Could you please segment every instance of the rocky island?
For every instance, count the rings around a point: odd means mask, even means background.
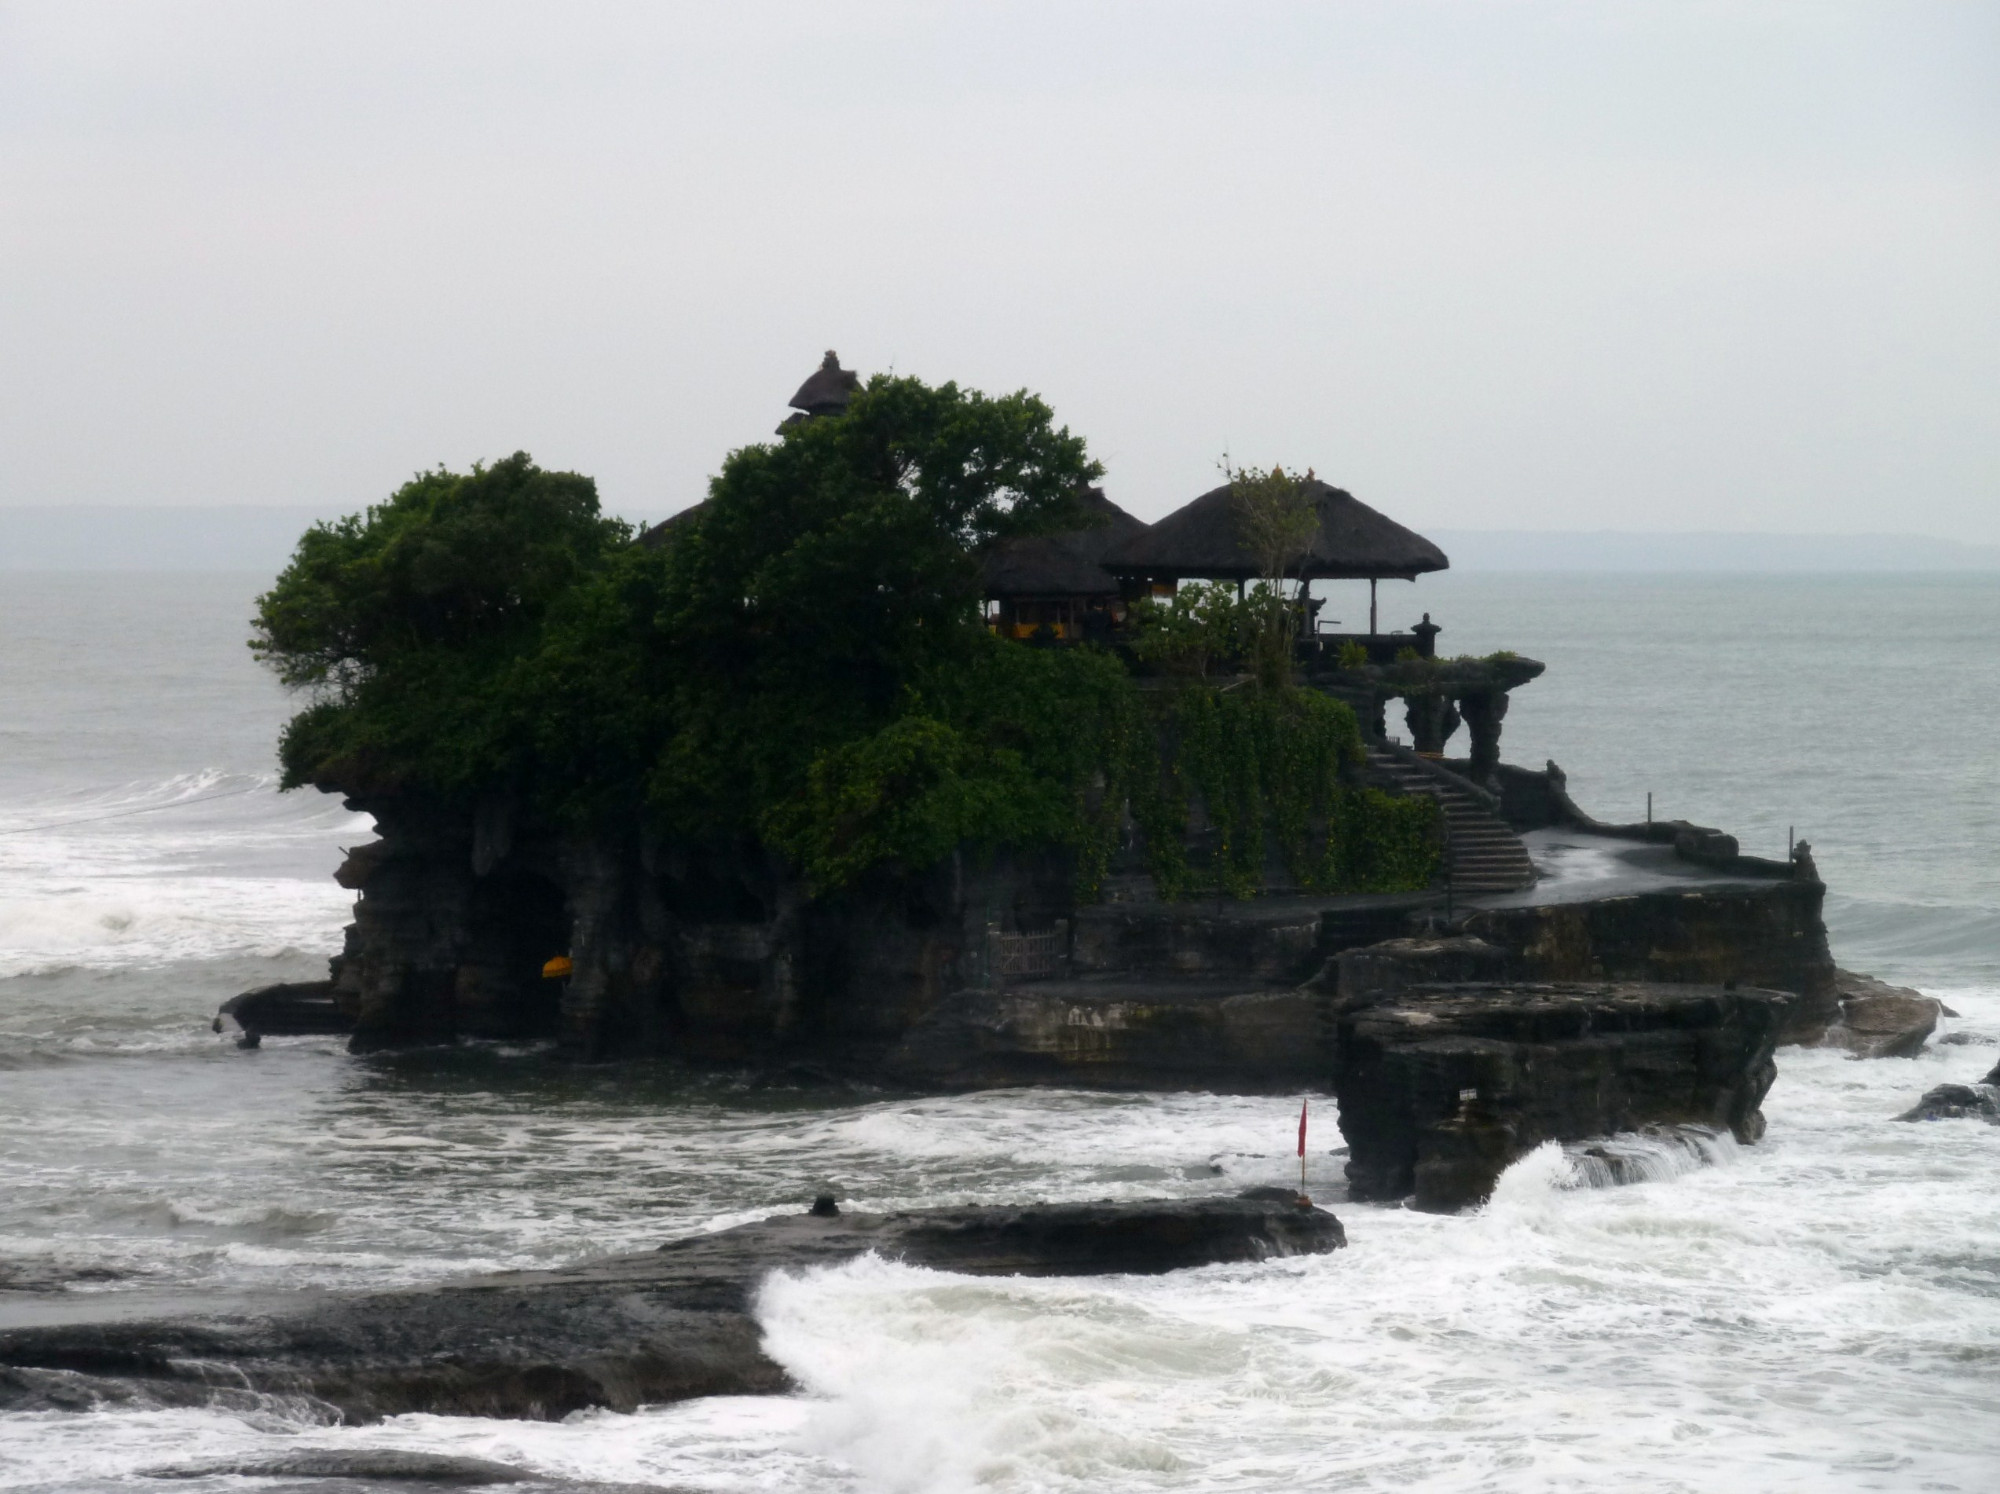
[[[246,1033],[343,1029],[357,1051],[476,1038],[548,1038],[573,1057],[796,1067],[926,1090],[1027,1084],[1337,1093],[1356,1195],[1459,1208],[1533,1145],[1661,1124],[1707,1124],[1755,1141],[1777,1042],[1835,1040],[1862,1052],[1910,1050],[1935,1022],[1935,1004],[1836,971],[1820,915],[1825,890],[1803,843],[1785,863],[1744,856],[1728,834],[1682,822],[1602,825],[1570,801],[1561,770],[1506,764],[1499,745],[1510,696],[1544,671],[1518,655],[1440,658],[1437,625],[1378,633],[1374,588],[1448,566],[1437,546],[1312,474],[1245,470],[1154,525],[1141,524],[1093,486],[1102,471],[1038,400],[849,374],[830,353],[772,443],[732,453],[703,503],[637,536],[599,515],[592,483],[515,457],[469,474],[428,473],[364,515],[311,531],[261,608],[255,649],[312,700],[283,738],[287,783],[341,795],[380,829],[338,871],[357,908],[328,982],[245,993],[226,1012]],[[1368,631],[1323,630],[1315,582],[1368,581]]]

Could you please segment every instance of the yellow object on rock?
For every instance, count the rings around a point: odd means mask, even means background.
[[[568,956],[558,956],[548,960],[542,967],[542,976],[546,979],[557,979],[569,977],[573,973],[574,967],[573,961]]]

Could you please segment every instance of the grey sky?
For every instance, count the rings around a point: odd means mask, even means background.
[[[1900,530],[2000,541],[2000,5],[1794,4],[966,5],[21,4],[0,0],[0,503],[300,503],[345,510],[382,497],[417,467],[526,450],[594,475],[612,509],[659,512],[694,500],[727,448],[765,437],[825,347],[859,368],[1041,392],[1107,464],[1110,495],[1149,518],[1213,484],[1216,458],[1308,465],[1411,524],[1485,528]]]

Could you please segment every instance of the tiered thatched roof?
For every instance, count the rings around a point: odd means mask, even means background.
[[[837,415],[844,412],[861,383],[859,373],[841,368],[836,351],[827,350],[821,366],[808,377],[788,403],[797,412],[787,417],[776,430],[780,434],[795,422],[815,417]],[[708,500],[704,499],[642,531],[637,542],[652,549],[664,545],[675,529],[690,521],[705,508]]]
[[[1240,540],[1232,486],[1225,484],[1199,497],[1107,552],[1102,566],[1113,575],[1152,579],[1250,579],[1260,575],[1259,562]],[[1311,477],[1306,481],[1320,520],[1303,561],[1287,573],[1301,579],[1413,578],[1418,574],[1448,568],[1448,557],[1433,543],[1360,502],[1350,494]]]
[[[1106,498],[1100,488],[1091,488],[1083,495],[1082,506],[1092,522],[1086,527],[1060,533],[1004,540],[993,546],[983,561],[985,595],[990,598],[1029,597],[1116,597],[1119,585],[1100,563],[1107,550],[1145,532],[1145,524]]]
[[[801,386],[789,402],[790,407],[811,416],[839,414],[844,411],[861,384],[858,373],[841,368],[836,351],[828,350],[821,365]]]

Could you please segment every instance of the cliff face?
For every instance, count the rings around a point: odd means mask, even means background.
[[[1700,985],[1467,983],[1406,988],[1351,1011],[1341,1019],[1335,1085],[1350,1151],[1348,1174],[1355,1198],[1390,1199],[1412,1196],[1417,1207],[1446,1212],[1484,1199],[1506,1166],[1545,1141],[1600,1137],[1657,1125],[1701,1125],[1752,1143],[1763,1135],[1762,1099],[1777,1075],[1772,1056],[1789,997],[1786,993]]]
[[[351,801],[375,815],[383,838],[354,852],[337,875],[360,895],[336,975],[335,998],[354,1021],[356,1049],[479,1038],[554,1037],[578,1057],[673,1055],[704,1062],[807,1062],[949,1086],[1062,1078],[1071,1082],[1284,1088],[1330,1072],[1322,1019],[1301,1015],[1290,1037],[1262,1032],[1292,992],[1340,952],[1398,937],[1436,915],[1423,896],[1159,903],[1136,877],[1114,882],[1108,902],[1077,907],[1063,856],[955,857],[918,875],[879,876],[834,898],[815,900],[786,868],[752,850],[700,854],[629,832],[580,838],[524,823],[505,800],[454,813],[417,800]],[[1459,926],[1505,953],[1505,975],[1529,981],[1632,981],[1751,986],[1793,992],[1784,1040],[1812,1040],[1840,1013],[1816,877],[1678,888],[1584,901],[1468,909]],[[574,961],[567,980],[543,980],[543,962],[560,954]]]
[[[1509,971],[1521,978],[1544,981],[1615,980],[1753,986],[1789,992],[1797,998],[1784,1016],[1783,1041],[1814,1041],[1841,1013],[1834,966],[1821,913],[1825,887],[1814,877],[1751,884],[1651,892],[1581,902],[1480,910],[1467,918],[1464,931],[1515,952]]]
[[[354,805],[375,814],[383,839],[352,853],[339,878],[361,894],[334,981],[334,999],[353,1017],[356,1050],[466,1038],[553,1038],[577,1058],[673,1056],[695,1062],[798,1065],[928,1089],[1044,1084],[1253,1093],[1335,1088],[1357,1197],[1416,1196],[1423,1207],[1452,1208],[1484,1196],[1505,1164],[1545,1139],[1580,1139],[1651,1124],[1698,1123],[1755,1140],[1775,1042],[1819,1032],[1838,1009],[1815,877],[1778,872],[1586,901],[1461,909],[1449,937],[1437,937],[1443,902],[1428,894],[1160,903],[1142,877],[1113,876],[1103,902],[1078,907],[1064,857],[955,856],[919,874],[883,877],[817,900],[782,866],[750,850],[699,853],[627,830],[577,837],[525,822],[505,800],[454,814],[424,802],[385,797]],[[543,962],[562,954],[573,963],[568,979],[543,979]]]
[[[697,854],[631,833],[576,837],[525,824],[504,800],[456,815],[410,799],[349,801],[375,816],[383,838],[352,853],[337,878],[361,894],[335,974],[335,997],[354,1018],[356,1050],[472,1038],[555,1037],[582,1058],[675,1054],[698,1061],[763,1062],[799,1057],[861,1065],[888,1048],[946,992],[985,981],[988,950],[1026,932],[1048,938],[1069,903],[1070,869],[1061,857],[955,858],[916,877],[881,878],[829,900],[812,901],[794,875],[755,851]],[[542,979],[545,960],[569,956],[574,972],[565,980]]]

